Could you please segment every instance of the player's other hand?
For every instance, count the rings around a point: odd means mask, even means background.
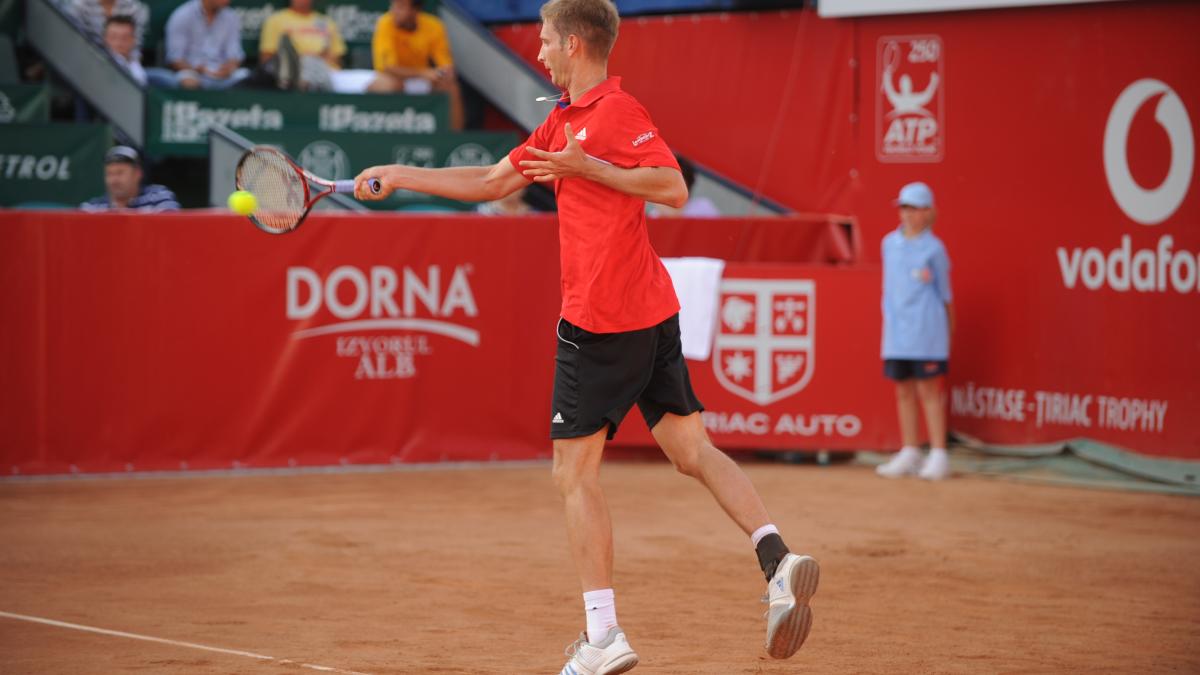
[[[396,189],[394,183],[389,179],[390,173],[390,167],[384,166],[374,166],[364,170],[355,177],[355,190],[354,195],[356,199],[364,201],[373,201],[385,199]],[[372,179],[378,179],[381,185],[381,190],[377,193],[372,191],[368,182]]]
[[[532,147],[526,147],[527,152],[540,159],[520,161],[523,174],[537,182],[548,182],[570,177],[586,177],[591,164],[580,143],[576,138],[570,123],[565,123],[566,146],[560,152],[548,152]]]

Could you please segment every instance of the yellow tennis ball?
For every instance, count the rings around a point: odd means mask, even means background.
[[[229,208],[236,213],[243,215],[248,215],[254,212],[257,207],[257,201],[255,196],[251,193],[246,191],[239,190],[230,194],[227,201]]]

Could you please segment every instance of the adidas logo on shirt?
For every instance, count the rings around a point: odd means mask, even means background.
[[[587,136],[587,131],[586,126],[575,135],[575,139],[578,141],[582,141],[586,140]]]
[[[565,423],[561,413],[556,412],[552,420],[552,423],[557,424]]]

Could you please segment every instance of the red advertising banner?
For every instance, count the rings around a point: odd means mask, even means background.
[[[717,327],[711,359],[687,362],[696,393],[705,407],[704,422],[715,444],[726,449],[821,449],[846,450],[899,447],[893,389],[881,374],[879,306],[881,281],[879,268],[836,268],[828,266],[731,264],[725,268],[717,310]],[[630,413],[614,440],[616,444],[651,445],[654,441],[636,413]]]
[[[557,223],[556,218],[313,216],[298,232],[282,237],[265,236],[239,217],[208,214],[138,215],[8,211],[0,225],[0,373],[0,465],[6,473],[97,472],[528,458],[548,456],[550,400],[559,298]],[[652,226],[659,249],[697,255],[728,251],[733,258],[798,261],[781,267],[849,259],[841,225],[785,218],[756,228],[755,221],[663,221]],[[811,438],[797,434],[777,447],[805,447]]]
[[[922,179],[934,188],[940,214],[936,230],[950,252],[958,325],[951,356],[950,426],[994,443],[1026,443],[1088,437],[1154,455],[1200,458],[1200,189],[1196,177],[1196,132],[1200,119],[1200,51],[1195,48],[1200,5],[1165,3],[1125,3],[884,17],[860,20],[862,133],[871,134],[859,166],[863,186],[856,211],[862,225],[867,259],[878,257],[877,242],[899,221],[890,201],[903,183]],[[893,152],[896,124],[915,119],[912,152]],[[915,96],[933,90],[922,110],[915,110]],[[896,91],[911,90],[912,100],[895,100]]]

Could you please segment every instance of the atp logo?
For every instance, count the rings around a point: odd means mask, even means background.
[[[713,367],[719,384],[735,394],[760,405],[766,405],[786,398],[802,390],[812,378],[814,364],[815,282],[807,280],[727,279],[721,283],[719,310],[719,328],[714,342]]]
[[[1189,115],[1180,97],[1170,86],[1158,80],[1147,78],[1135,81],[1123,90],[1112,107],[1106,124],[1103,145],[1104,168],[1108,185],[1117,204],[1129,218],[1143,225],[1156,225],[1171,217],[1180,206],[1188,191],[1193,173],[1195,154],[1194,138]],[[1135,116],[1141,107],[1152,98],[1160,95],[1153,118],[1166,130],[1170,145],[1170,161],[1167,176],[1160,185],[1152,189],[1146,189],[1137,184],[1130,170],[1127,152],[1128,137]]]
[[[884,36],[878,40],[878,54],[876,126],[877,158],[883,162],[937,162],[943,159],[945,140],[943,51],[942,40],[936,35],[916,36]]]

